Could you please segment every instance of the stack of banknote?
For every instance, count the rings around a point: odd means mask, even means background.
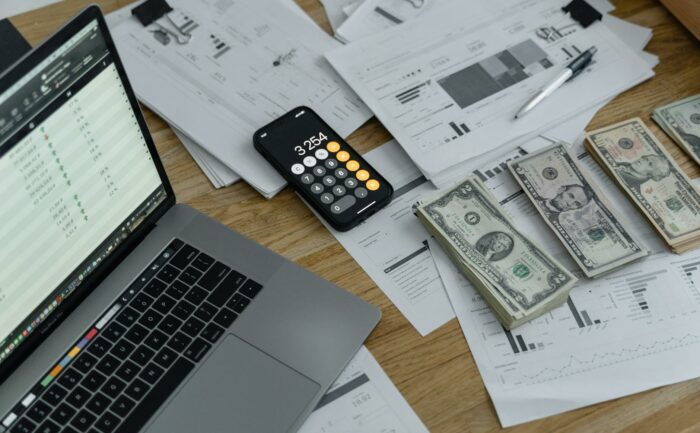
[[[696,163],[700,164],[700,95],[696,95],[661,107],[654,110],[652,117],[656,122],[677,144],[681,146]]]
[[[635,204],[673,251],[679,254],[700,246],[700,194],[683,171],[674,161],[664,147],[644,124],[641,119],[635,118],[598,130],[587,133],[586,147],[594,158],[608,173]]]
[[[509,162],[509,169],[528,196],[549,227],[557,236],[572,257],[587,277],[597,277],[608,273],[648,255],[648,250],[633,233],[629,232],[624,218],[617,213],[585,170],[570,153],[564,143],[558,143]]]
[[[414,213],[439,242],[456,265],[470,280],[493,310],[503,326],[509,329],[532,319],[565,302],[577,279],[571,273],[519,230],[497,201],[477,177],[469,177],[455,187],[416,204]]]

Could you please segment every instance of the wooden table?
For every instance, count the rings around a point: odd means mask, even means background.
[[[221,190],[213,188],[166,124],[149,110],[145,110],[148,123],[179,201],[195,208],[381,308],[384,317],[367,342],[368,347],[431,432],[440,433],[488,432],[500,430],[498,419],[457,321],[453,320],[426,337],[421,337],[351,257],[288,188],[268,202],[243,182]],[[660,57],[661,63],[656,68],[656,77],[621,95],[597,114],[589,128],[598,128],[636,116],[642,117],[692,177],[700,175],[700,170],[649,118],[654,107],[700,92],[700,44],[655,0],[616,0],[616,16],[654,29],[654,37],[646,49]],[[512,428],[519,432],[565,431],[609,432],[680,431],[700,430],[700,378],[585,408]],[[73,15],[93,1],[89,0],[66,0],[60,3],[12,18],[12,22],[33,45],[39,43]],[[374,119],[351,136],[349,142],[363,153],[389,140],[389,133]],[[326,30],[331,31],[325,13],[318,0],[298,0],[299,4]],[[106,13],[126,5],[130,0],[98,0]]]

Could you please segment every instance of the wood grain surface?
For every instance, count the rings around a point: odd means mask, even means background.
[[[186,203],[353,293],[381,309],[384,317],[367,342],[368,347],[413,408],[433,433],[491,432],[501,430],[496,414],[457,321],[453,320],[423,339],[352,258],[288,188],[272,200],[266,200],[242,182],[226,189],[215,190],[165,123],[145,108],[147,120],[179,202]],[[700,170],[649,118],[653,108],[700,92],[700,43],[656,0],[613,0],[616,6],[614,15],[638,24],[653,28],[655,35],[646,49],[661,58],[654,78],[617,97],[596,115],[588,129],[598,128],[636,116],[642,117],[692,177],[698,177]],[[563,431],[570,432],[643,432],[700,431],[700,378],[585,408],[508,429],[523,432]],[[59,3],[12,18],[12,22],[34,46],[93,0],[66,0]],[[372,119],[347,140],[363,154],[392,138],[376,119]],[[330,29],[325,13],[318,0],[296,0],[326,32]],[[132,2],[127,0],[96,0],[107,13]]]

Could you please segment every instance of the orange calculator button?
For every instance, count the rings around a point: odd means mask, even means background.
[[[340,150],[340,145],[338,142],[334,141],[330,141],[327,145],[327,150],[330,152],[334,153]]]
[[[379,189],[380,185],[378,181],[373,179],[370,179],[366,184],[367,189],[371,191],[375,191]]]
[[[345,162],[349,160],[350,159],[350,155],[348,152],[344,151],[339,151],[336,156],[337,160],[341,162]]]
[[[346,167],[349,171],[353,172],[358,170],[360,166],[360,165],[357,161],[353,160],[351,160],[347,162]]]
[[[356,174],[357,179],[360,181],[365,181],[369,179],[370,175],[366,170],[359,170]]]

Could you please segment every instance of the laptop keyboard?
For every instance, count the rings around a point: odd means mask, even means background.
[[[145,424],[246,308],[261,290],[263,286],[176,238],[159,255],[140,276],[66,354],[0,422],[0,433],[65,433],[84,432],[95,433],[135,433]]]

